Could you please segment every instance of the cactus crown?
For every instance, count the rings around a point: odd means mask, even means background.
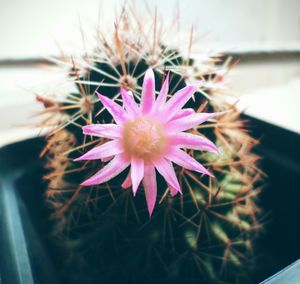
[[[256,166],[257,156],[250,151],[256,142],[248,133],[236,107],[226,101],[231,91],[224,85],[224,77],[231,65],[220,57],[203,57],[197,60],[191,57],[193,31],[187,43],[187,52],[180,51],[179,46],[168,46],[162,36],[165,30],[155,13],[148,16],[149,30],[145,25],[146,19],[139,17],[135,10],[129,8],[121,13],[112,38],[106,38],[101,30],[97,30],[97,46],[94,51],[81,57],[55,59],[56,63],[68,68],[68,80],[73,82],[77,90],[61,98],[39,98],[45,105],[44,113],[48,115],[41,125],[49,127],[45,149],[48,186],[46,193],[48,204],[52,206],[56,225],[55,232],[63,255],[67,255],[68,261],[62,262],[64,277],[73,283],[85,283],[89,280],[94,281],[99,276],[104,283],[143,282],[158,280],[189,281],[202,280],[208,282],[228,281],[232,283],[238,279],[245,283],[244,275],[249,263],[253,237],[260,227],[257,217],[259,210],[255,203],[259,190],[254,187],[260,176],[260,172]],[[221,116],[190,131],[194,134],[204,135],[216,144],[221,153],[218,157],[212,153],[191,150],[187,152],[215,174],[214,178],[177,167],[175,169],[183,194],[170,197],[168,185],[158,176],[158,205],[150,220],[143,194],[138,192],[134,199],[130,191],[121,189],[121,185],[126,177],[126,172],[106,183],[85,188],[79,184],[103,164],[98,161],[72,161],[87,151],[107,141],[103,138],[97,138],[82,134],[82,127],[94,123],[112,123],[112,118],[97,99],[96,90],[117,102],[121,100],[120,87],[133,92],[136,102],[140,101],[144,74],[150,66],[154,71],[156,90],[160,89],[168,71],[170,82],[170,95],[192,82],[203,79],[204,85],[185,106],[197,112],[225,112]],[[157,145],[146,141],[147,135],[142,138],[143,148],[132,148],[130,144],[134,131],[142,121],[135,121],[126,129],[127,147],[137,155],[145,152],[148,148]]]

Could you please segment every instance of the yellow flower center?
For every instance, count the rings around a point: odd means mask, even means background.
[[[132,121],[127,122],[124,128],[124,133],[123,140],[124,146],[126,153],[132,156],[148,161],[162,154],[165,148],[166,144],[166,137],[163,130],[162,126],[158,122],[151,118],[146,117],[142,117]]]

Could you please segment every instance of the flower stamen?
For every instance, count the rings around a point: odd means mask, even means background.
[[[124,128],[123,140],[125,152],[130,156],[142,159],[146,161],[149,161],[162,154],[165,148],[166,144],[166,137],[162,127],[155,119],[147,117],[141,117],[135,120],[127,122]]]

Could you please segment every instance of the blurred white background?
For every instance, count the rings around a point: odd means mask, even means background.
[[[300,105],[300,0],[187,0],[183,1],[175,0],[163,0],[140,1],[136,0],[135,3],[140,13],[145,13],[145,1],[152,8],[157,7],[158,14],[167,22],[173,17],[179,4],[182,27],[188,29],[193,23],[201,37],[201,47],[216,50],[238,51],[242,53],[271,52],[283,52],[281,57],[276,56],[271,60],[264,60],[264,53],[259,59],[243,61],[232,73],[230,79],[231,85],[246,95],[241,100],[241,107],[248,107],[248,113],[300,133],[300,116],[298,112]],[[40,107],[34,101],[33,91],[45,83],[52,82],[57,76],[56,71],[40,69],[36,66],[18,67],[6,61],[46,56],[58,54],[58,45],[63,46],[69,52],[82,50],[82,41],[80,31],[81,23],[85,31],[91,31],[92,36],[95,25],[100,24],[104,27],[111,28],[118,12],[126,1],[114,0],[91,0],[87,1],[71,0],[0,0],[0,146],[10,133],[15,137],[16,128],[19,134],[25,129],[15,127],[17,125],[30,123],[30,115]]]
[[[187,0],[183,1],[173,0],[156,0],[146,1],[136,0],[135,3],[141,13],[145,13],[145,1],[153,8],[157,6],[158,14],[167,21],[172,18],[179,4],[182,24],[187,27],[193,24],[203,35],[203,44],[210,44],[215,43],[219,48],[223,46],[230,48],[243,48],[264,46],[280,48],[289,47],[299,47],[300,39],[300,0],[208,0]],[[104,24],[109,23],[112,27],[116,13],[126,1],[116,0],[91,0],[87,1],[71,0],[0,0],[0,33],[1,37],[0,58],[33,57],[57,53],[57,42],[65,46],[80,48],[81,41],[79,17],[85,28],[92,27],[99,23]]]

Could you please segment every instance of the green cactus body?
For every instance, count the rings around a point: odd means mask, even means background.
[[[154,281],[182,283],[246,283],[246,277],[250,262],[253,238],[260,226],[257,220],[259,210],[255,204],[256,197],[259,192],[254,186],[260,175],[255,164],[257,158],[250,150],[256,142],[243,129],[243,124],[235,107],[226,102],[226,94],[221,93],[217,86],[222,79],[217,71],[226,67],[211,60],[202,64],[209,64],[208,72],[201,72],[199,62],[183,57],[178,50],[163,45],[162,39],[157,37],[156,44],[150,48],[141,47],[140,41],[146,34],[140,35],[134,25],[128,25],[128,14],[124,13],[118,24],[114,38],[110,44],[101,38],[98,49],[88,57],[70,62],[70,77],[77,86],[78,92],[71,93],[63,100],[54,101],[47,108],[51,114],[51,126],[56,121],[50,131],[46,149],[49,186],[46,193],[48,202],[52,207],[56,225],[54,242],[64,257],[60,264],[63,278],[71,283],[97,283],[96,278],[103,283],[149,283]],[[92,173],[94,168],[98,168],[100,161],[76,163],[72,161],[95,145],[103,143],[103,139],[96,139],[82,134],[81,127],[90,123],[109,123],[113,120],[94,95],[96,90],[119,102],[121,85],[135,94],[139,102],[143,75],[150,66],[155,70],[156,90],[159,90],[167,71],[170,71],[170,95],[185,86],[188,80],[204,79],[213,86],[195,94],[194,99],[189,101],[186,107],[204,111],[226,111],[222,117],[193,131],[205,136],[215,142],[221,150],[220,156],[196,151],[190,153],[214,173],[215,178],[200,175],[178,167],[176,172],[184,194],[173,197],[169,196],[167,184],[158,177],[158,188],[159,202],[150,220],[142,190],[134,198],[130,190],[123,190],[120,185],[127,175],[127,171],[103,185],[82,188],[78,185]],[[134,36],[122,39],[121,32],[126,33],[128,28]],[[48,119],[44,125],[50,125]]]

